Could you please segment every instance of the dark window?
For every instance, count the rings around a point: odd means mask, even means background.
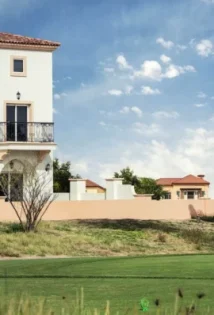
[[[7,173],[3,173],[1,174],[0,175],[0,197],[4,196],[8,194],[8,175]]]
[[[194,191],[188,191],[187,195],[187,199],[194,199]]]
[[[171,199],[171,193],[167,193],[165,197],[165,199]]]
[[[23,66],[23,60],[15,59],[14,60],[14,72],[18,72],[22,73],[24,71]]]

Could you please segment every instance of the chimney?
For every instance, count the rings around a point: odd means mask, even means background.
[[[196,176],[203,179],[205,176],[206,175],[198,175]]]

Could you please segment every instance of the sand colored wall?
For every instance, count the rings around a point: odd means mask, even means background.
[[[119,200],[85,201],[55,201],[52,205],[44,217],[44,220],[61,220],[84,219],[127,219],[125,218],[144,220],[183,220],[190,219],[190,212],[202,212],[208,215],[214,215],[214,200],[163,200],[161,201],[136,199],[130,200]],[[2,200],[0,200],[0,221],[15,221],[17,220],[13,210],[8,202],[7,204]]]
[[[99,187],[86,187],[86,191],[89,193],[105,193],[105,189],[103,189]]]

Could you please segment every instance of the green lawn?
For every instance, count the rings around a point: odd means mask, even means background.
[[[191,302],[195,298],[197,293],[204,292],[206,295],[201,301],[200,307],[204,313],[208,306],[214,308],[214,255],[185,255],[183,256],[164,256],[109,258],[90,258],[23,260],[0,261],[0,294],[3,299],[8,299],[18,294],[24,293],[30,296],[34,299],[45,296],[47,299],[47,306],[51,306],[58,311],[63,304],[75,298],[76,291],[82,287],[84,288],[85,298],[85,305],[88,307],[104,309],[107,300],[110,300],[110,306],[113,311],[120,310],[120,314],[125,314],[127,309],[136,307],[138,310],[140,298],[147,297],[151,304],[149,314],[152,314],[155,309],[152,302],[157,298],[159,298],[164,307],[168,308],[174,305],[175,295],[178,288],[182,289],[184,294],[183,303]],[[138,311],[139,315],[143,312]],[[126,314],[133,314],[129,312]]]

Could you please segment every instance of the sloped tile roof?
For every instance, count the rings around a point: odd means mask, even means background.
[[[105,188],[99,185],[92,181],[87,179],[86,182],[86,188],[91,188],[89,187],[93,188],[91,187],[97,187],[105,190]]]
[[[156,179],[156,183],[159,185],[168,186],[168,185],[170,186],[176,181],[180,179],[181,178],[161,178],[157,180]]]
[[[182,178],[161,178],[156,181],[157,184],[162,186],[166,186],[169,185],[169,186],[182,184],[186,185],[187,184],[191,185],[198,184],[210,184],[209,182],[200,177],[196,176],[190,174]]]
[[[33,38],[25,36],[12,34],[10,33],[0,32],[0,43],[11,44],[30,45],[49,46],[55,47],[59,47],[61,43],[57,42],[46,40],[35,38]]]

